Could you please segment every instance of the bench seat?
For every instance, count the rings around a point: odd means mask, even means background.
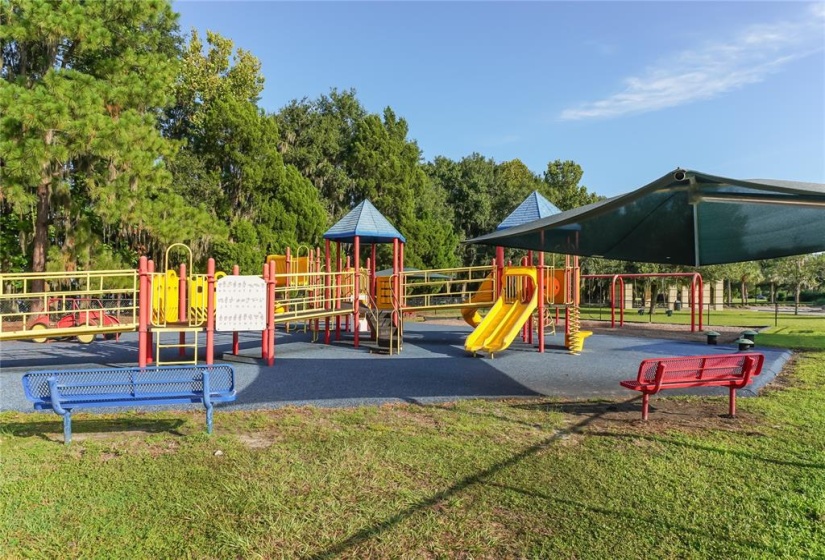
[[[736,389],[742,388],[751,383],[753,377],[760,374],[764,361],[764,355],[757,353],[738,353],[733,354],[674,357],[644,360],[640,365],[636,379],[621,381],[619,385],[643,393],[642,419],[648,420],[649,396],[665,389],[719,386],[729,387],[730,401],[729,412],[732,417],[736,414]]]
[[[33,403],[36,410],[51,410],[64,417],[64,440],[67,445],[71,440],[71,414],[74,409],[202,403],[206,409],[208,434],[212,432],[213,403],[231,402],[235,400],[234,369],[228,365],[185,365],[144,368],[121,368],[78,370],[50,370],[31,372],[24,375],[22,381],[26,398]]]

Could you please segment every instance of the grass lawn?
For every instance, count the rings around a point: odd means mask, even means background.
[[[73,445],[62,446],[62,421],[54,414],[0,413],[0,557],[166,558],[342,557],[722,558],[825,558],[825,352],[810,351],[799,354],[775,384],[758,398],[739,399],[737,419],[724,418],[727,398],[653,397],[650,422],[639,421],[640,402],[630,394],[626,402],[556,402],[552,400],[468,401],[438,406],[400,405],[346,409],[291,408],[251,412],[216,412],[214,437],[205,436],[203,412],[124,413],[113,415],[76,414]]]

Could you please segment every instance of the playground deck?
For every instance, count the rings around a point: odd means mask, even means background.
[[[542,356],[532,346],[516,341],[509,350],[493,358],[471,358],[464,350],[464,341],[471,330],[469,326],[426,323],[406,324],[404,353],[394,356],[371,354],[366,348],[352,349],[351,337],[329,346],[311,342],[312,333],[276,331],[276,364],[271,368],[259,363],[235,363],[237,400],[225,409],[271,408],[292,405],[308,405],[336,407],[399,402],[431,403],[471,398],[502,398],[548,396],[563,399],[602,399],[627,398],[627,392],[618,382],[632,376],[643,358],[736,352],[736,346],[711,346],[689,342],[623,336],[595,335],[589,338],[582,356],[570,355],[563,345],[563,333],[547,338],[547,351]],[[6,341],[0,354],[0,410],[31,410],[31,405],[25,400],[20,379],[25,372],[36,369],[85,368],[135,365],[137,352],[137,335],[127,332],[118,343],[111,339],[87,346],[73,342],[32,343],[25,341]],[[789,356],[789,352],[779,349],[756,348],[766,357],[763,372],[749,388],[741,390],[740,396],[752,395],[778,373]],[[260,336],[241,333],[241,354],[260,358]],[[671,394],[727,395],[726,388],[674,390]],[[231,334],[217,334],[216,345],[219,354],[231,350]]]

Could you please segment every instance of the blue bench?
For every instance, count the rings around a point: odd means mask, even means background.
[[[24,375],[22,381],[26,398],[33,402],[35,410],[52,410],[64,418],[64,442],[68,445],[71,440],[71,414],[74,409],[112,407],[202,403],[206,409],[207,433],[212,433],[214,403],[231,402],[236,398],[233,367],[226,365],[186,365],[145,368],[120,368],[85,370],[54,370],[30,372]]]

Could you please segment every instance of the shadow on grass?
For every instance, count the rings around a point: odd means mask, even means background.
[[[357,532],[349,537],[326,549],[313,554],[308,558],[319,559],[333,558],[343,554],[350,548],[357,546],[374,537],[390,529],[419,512],[432,507],[471,486],[479,483],[483,483],[485,479],[538,453],[553,443],[581,430],[604,414],[605,411],[596,411],[592,415],[565,429],[557,430],[554,434],[510,457],[476,473],[460,480],[448,488],[420,501],[388,518],[378,522]]]
[[[640,526],[645,532],[649,532],[650,527],[657,527],[674,534],[690,534],[702,537],[709,537],[724,543],[734,543],[738,545],[767,552],[771,549],[757,542],[731,538],[730,534],[724,531],[715,535],[707,531],[684,525],[669,522],[660,516],[651,516],[638,509],[613,509],[591,505],[573,500],[556,497],[532,490],[526,490],[507,485],[495,483],[485,483],[489,486],[531,497],[540,499],[563,506],[568,506],[575,512],[587,511],[620,519],[629,524]]]
[[[825,464],[819,463],[809,463],[800,461],[772,458],[745,452],[722,448],[720,448],[658,436],[644,435],[636,433],[632,434],[611,432],[588,432],[589,436],[620,439],[645,440],[662,444],[702,451],[712,452],[725,455],[730,455],[749,460],[759,461],[776,465],[815,469],[825,469]]]
[[[642,400],[642,396],[640,395],[624,401],[574,401],[518,404],[513,404],[510,406],[517,409],[538,411],[553,412],[582,416],[602,415],[611,412],[640,412],[640,405],[637,403]]]
[[[72,435],[102,433],[129,432],[140,431],[148,434],[167,433],[177,436],[185,436],[179,429],[186,421],[178,419],[163,420],[130,418],[118,419],[80,419],[72,418]],[[5,423],[0,429],[4,433],[14,437],[37,437],[51,441],[54,437],[49,437],[48,434],[54,434],[62,438],[63,432],[63,422],[61,417],[55,415],[53,420],[48,420],[29,422]]]

